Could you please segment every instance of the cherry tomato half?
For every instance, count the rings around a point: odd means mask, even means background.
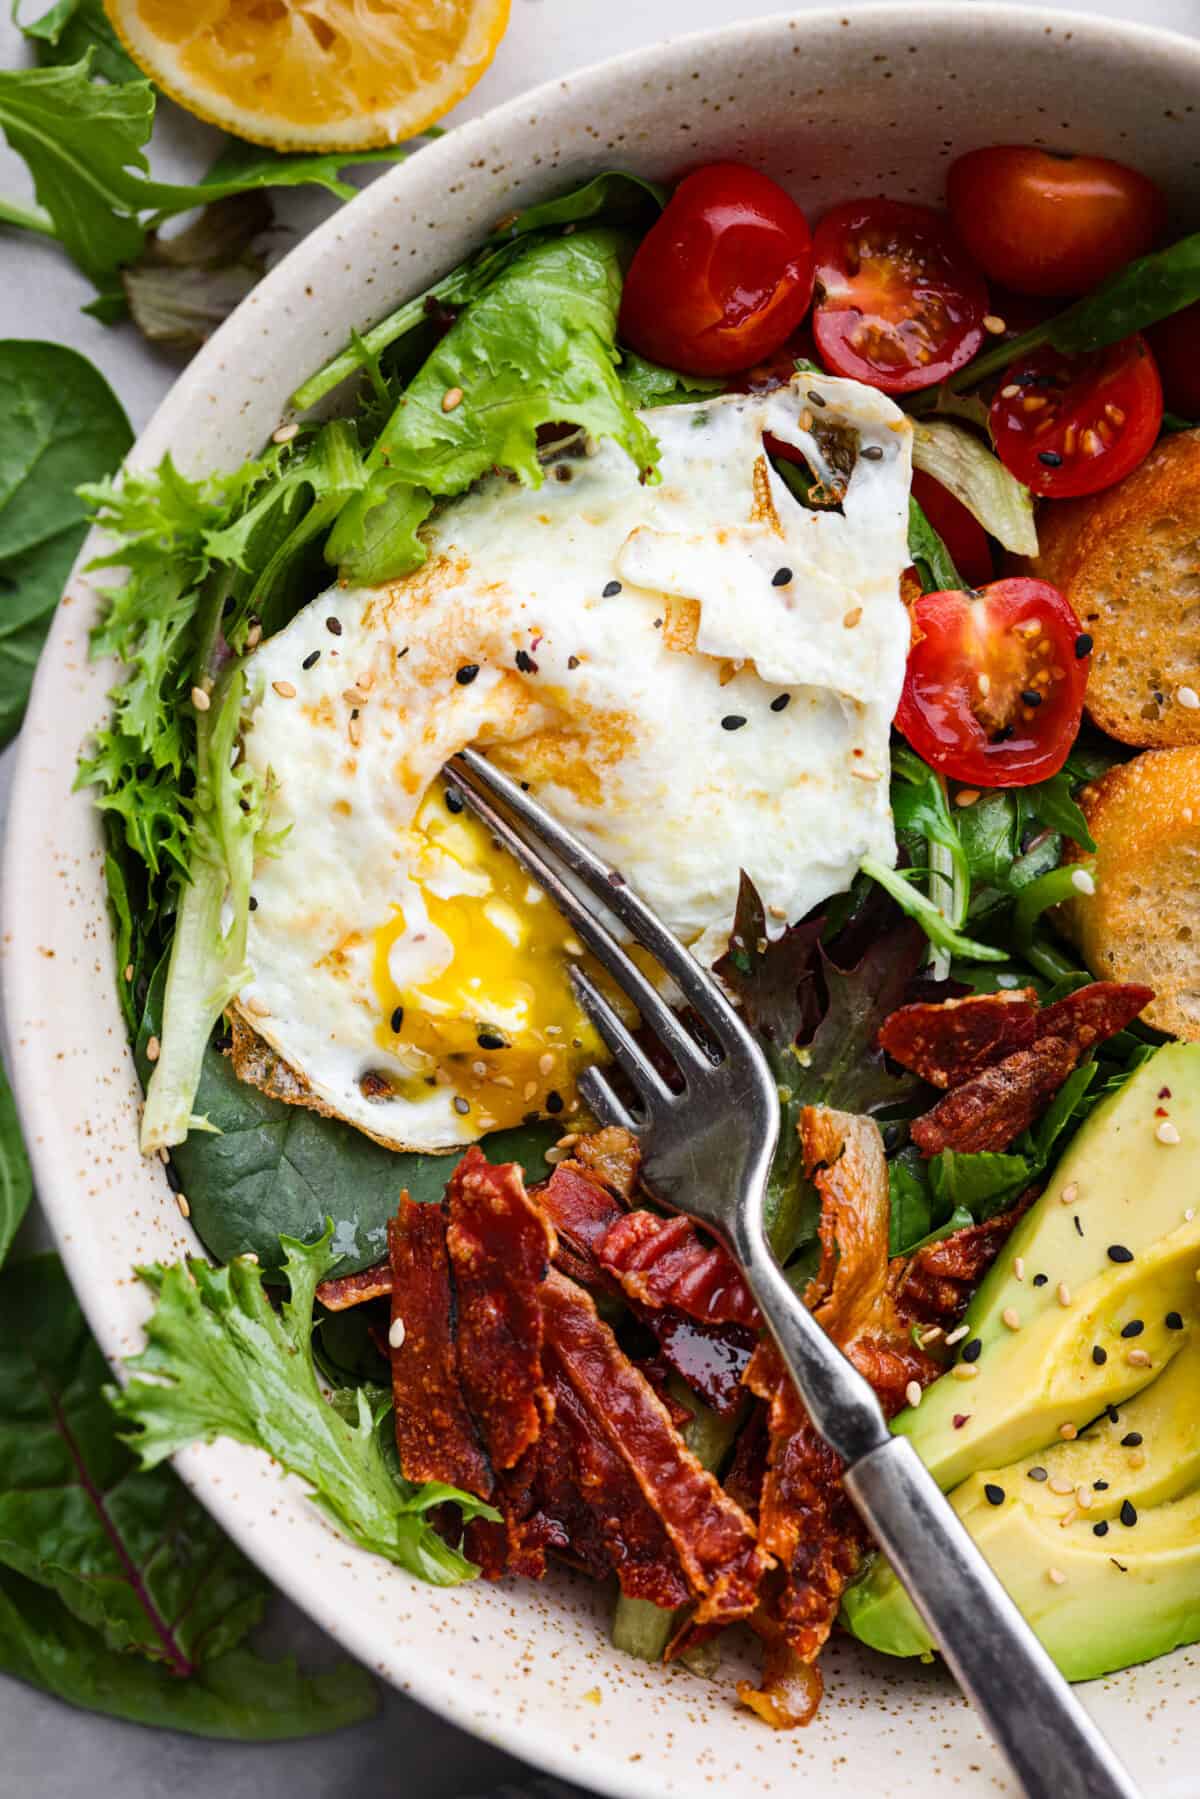
[[[1154,359],[1141,335],[1137,335],[1088,355],[1066,356],[1046,346],[1018,359],[1009,369],[992,403],[989,421],[998,456],[1005,466],[1036,494],[1059,499],[1092,493],[1117,483],[1144,459],[1158,436],[1163,414],[1162,388]]]
[[[932,209],[880,198],[838,205],[820,221],[814,239],[817,286],[812,328],[821,359],[835,372],[892,393],[909,392],[936,384],[970,360],[981,344],[988,299],[985,284],[956,241],[947,218]]]
[[[966,506],[931,476],[920,470],[913,470],[911,491],[932,527],[942,539],[959,574],[974,589],[991,581],[995,573],[993,554],[986,531]]]
[[[960,239],[989,279],[1030,295],[1063,296],[1085,293],[1126,263],[1150,250],[1164,220],[1163,194],[1150,180],[1118,163],[1095,157],[1063,155],[1032,147],[998,146],[967,153],[952,164],[947,182],[947,202]]]
[[[1092,644],[1063,594],[1049,583],[1024,577],[996,581],[980,591],[936,592],[920,596],[911,604],[912,640],[896,724],[918,754],[943,773],[975,786],[1025,785],[1048,778],[1061,769],[1079,729]]]
[[[620,314],[620,335],[635,351],[660,364],[689,374],[717,375],[748,367],[775,352],[798,326],[811,298],[813,279],[812,241],[805,216],[782,188],[762,173],[735,163],[715,163],[694,171],[680,182],[661,216],[639,245],[625,279]]]
[[[1150,327],[1147,335],[1160,375],[1167,406],[1178,415],[1189,420],[1200,420],[1200,300]]]

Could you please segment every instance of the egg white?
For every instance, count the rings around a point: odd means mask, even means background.
[[[903,677],[910,626],[898,592],[906,551],[912,427],[888,397],[852,382],[805,374],[773,394],[722,397],[644,414],[661,443],[661,482],[643,484],[631,462],[609,441],[560,458],[537,491],[496,475],[439,512],[427,532],[429,559],[415,574],[380,589],[331,588],[256,652],[244,756],[273,785],[271,828],[286,835],[256,870],[242,1011],[328,1108],[396,1148],[450,1149],[480,1135],[480,1107],[461,1112],[461,1083],[414,1073],[413,1058],[381,1042],[378,934],[400,911],[404,925],[388,956],[396,987],[413,986],[471,948],[431,928],[428,895],[487,891],[488,871],[442,854],[413,824],[445,761],[467,744],[484,746],[633,885],[705,964],[725,949],[741,869],[750,874],[778,928],[847,886],[866,855],[891,863],[896,852],[888,801],[889,731]],[[763,433],[799,449],[821,472],[832,426],[857,433],[857,454],[840,509],[803,507],[768,463]],[[536,894],[524,925],[537,930]]]

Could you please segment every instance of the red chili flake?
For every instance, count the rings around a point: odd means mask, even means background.
[[[970,1414],[954,1414],[952,1420],[954,1430],[961,1429],[969,1420]]]
[[[1155,1117],[1165,1117],[1169,1116],[1168,1112],[1166,1107],[1160,1105],[1155,1108]]]
[[[1170,1099],[1172,1095],[1171,1089],[1165,1085],[1160,1089],[1157,1097],[1160,1099]]]

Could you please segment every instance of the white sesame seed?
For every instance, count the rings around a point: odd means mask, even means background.
[[[1060,1528],[1067,1528],[1076,1522],[1080,1515],[1079,1508],[1073,1505],[1060,1517],[1059,1524]]]
[[[1002,1313],[1002,1321],[1008,1329],[1015,1331],[1021,1329],[1021,1320],[1015,1308],[1007,1306]]]
[[[1093,1502],[1092,1490],[1081,1484],[1075,1491],[1076,1504],[1082,1510],[1089,1510]]]
[[[971,788],[966,788],[959,791],[955,797],[956,806],[967,808],[975,804],[980,797],[979,791]]]
[[[565,1159],[569,1152],[563,1150],[557,1147],[551,1147],[544,1152],[543,1159],[550,1165],[556,1165]]]
[[[1022,390],[1018,384],[1013,383],[1005,386],[1001,391],[1002,396],[1009,399],[1017,397]]]
[[[159,1158],[164,1165],[169,1165],[171,1159],[169,1150],[165,1147],[160,1147],[158,1152]]]
[[[261,641],[263,633],[261,624],[256,622],[249,627],[246,636],[246,645],[248,649],[254,649]]]
[[[192,688],[190,697],[194,708],[199,712],[204,713],[210,710],[211,702],[210,696],[203,687],[197,685]]]
[[[1060,1438],[1065,1441],[1071,1441],[1075,1440],[1078,1434],[1078,1429],[1072,1422],[1066,1422],[1058,1427],[1058,1434]]]
[[[300,427],[295,421],[280,425],[272,434],[272,442],[282,445],[292,441],[298,435]]]
[[[256,997],[251,997],[243,1002],[244,1009],[256,1016],[268,1016],[270,1010],[269,1005],[264,1001]]]
[[[1050,1583],[1056,1585],[1060,1585],[1065,1584],[1067,1577],[1062,1571],[1055,1567],[1047,1568],[1047,1578]]]
[[[569,956],[581,956],[584,952],[584,946],[576,937],[571,936],[563,940],[563,948]]]
[[[1066,1496],[1074,1491],[1073,1483],[1056,1476],[1048,1484],[1049,1491],[1059,1496]]]
[[[945,1340],[947,1347],[952,1346],[967,1336],[969,1332],[969,1327],[964,1324],[959,1326],[951,1332],[947,1333]]]
[[[982,320],[983,328],[990,334],[1000,336],[1004,334],[1007,329],[1006,321],[1000,316],[993,314],[986,314]]]
[[[1075,868],[1072,873],[1070,878],[1073,889],[1082,895],[1090,897],[1095,894],[1096,888],[1094,878],[1088,870],[1081,868]]]
[[[1180,1133],[1176,1125],[1169,1118],[1158,1121],[1155,1131],[1156,1140],[1165,1145],[1176,1145],[1180,1143],[1181,1139]]]
[[[916,1380],[911,1380],[906,1387],[905,1394],[908,1405],[915,1408],[920,1404],[922,1396],[922,1388]]]
[[[1079,1189],[1077,1182],[1068,1182],[1063,1188],[1060,1195],[1061,1202],[1065,1207],[1074,1204],[1078,1197]]]
[[[1152,1365],[1152,1359],[1149,1353],[1144,1349],[1136,1348],[1127,1352],[1125,1359],[1130,1366],[1141,1367],[1148,1367]]]
[[[472,1072],[477,1076],[481,1077],[486,1075],[488,1071],[487,1064],[481,1061],[474,1061],[472,1064]]]
[[[1200,709],[1200,696],[1195,689],[1187,685],[1180,685],[1175,692],[1175,697],[1178,704],[1184,708],[1190,710]]]
[[[537,1090],[537,1083],[533,1081],[528,1081],[523,1088],[523,1098],[526,1100],[532,1099],[536,1094]]]
[[[397,1315],[391,1322],[388,1333],[388,1343],[394,1349],[398,1349],[403,1346],[406,1336],[406,1329],[403,1319]]]
[[[1184,1221],[1189,1222],[1193,1221],[1196,1215],[1196,1208],[1190,1207],[1184,1211]]]
[[[954,1377],[962,1381],[971,1380],[977,1377],[978,1371],[977,1366],[973,1363],[960,1363],[955,1364],[951,1371]]]
[[[544,1076],[547,1076],[553,1072],[555,1067],[555,1058],[552,1053],[546,1052],[540,1056],[538,1064],[539,1073]]]
[[[574,1147],[579,1141],[579,1133],[575,1132],[571,1132],[566,1134],[558,1140],[555,1146],[559,1149],[566,1151]]]
[[[940,1339],[943,1335],[942,1326],[935,1325],[922,1327],[920,1334],[922,1348]]]
[[[151,1062],[156,1062],[160,1054],[160,1042],[157,1036],[151,1036],[148,1040],[145,1049],[146,1059]]]
[[[1017,1281],[1023,1281],[1025,1277],[1025,1264],[1023,1256],[1016,1256],[1013,1261],[1013,1274]]]
[[[448,413],[456,409],[461,403],[464,397],[464,392],[461,387],[455,386],[448,389],[443,395],[441,403],[443,412]]]
[[[132,963],[126,965],[123,974],[124,979],[127,984],[132,983],[134,974],[134,969]]]
[[[1070,1289],[1068,1285],[1065,1281],[1061,1281],[1058,1285],[1056,1291],[1058,1302],[1062,1307],[1067,1308],[1071,1306],[1072,1302],[1072,1297]]]
[[[189,1202],[183,1193],[178,1193],[176,1197],[178,1208],[182,1216],[186,1219],[190,1217],[191,1208]]]
[[[289,699],[296,696],[296,687],[291,683],[284,680],[277,680],[272,683],[273,690],[279,697]]]
[[[1140,1449],[1136,1449],[1130,1454],[1128,1459],[1130,1467],[1134,1469],[1140,1469],[1144,1467],[1146,1463],[1146,1455],[1144,1451]]]

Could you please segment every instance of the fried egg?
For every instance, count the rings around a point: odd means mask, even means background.
[[[448,1150],[528,1118],[573,1116],[578,1067],[603,1051],[573,996],[568,967],[582,949],[563,919],[443,782],[440,770],[462,746],[478,745],[624,876],[707,966],[725,950],[743,868],[759,890],[775,930],[849,884],[864,857],[895,860],[888,796],[889,731],[902,683],[910,627],[898,591],[907,553],[911,426],[889,398],[853,382],[805,375],[775,393],[727,396],[644,414],[661,445],[661,481],[648,484],[616,445],[577,442],[558,454],[536,491],[497,474],[440,511],[427,531],[428,561],[412,575],[378,589],[331,588],[256,652],[243,756],[271,785],[274,850],[256,866],[242,1015],[305,1082],[314,1102],[395,1148]],[[841,505],[803,504],[767,460],[765,434],[800,453],[796,470]]]

